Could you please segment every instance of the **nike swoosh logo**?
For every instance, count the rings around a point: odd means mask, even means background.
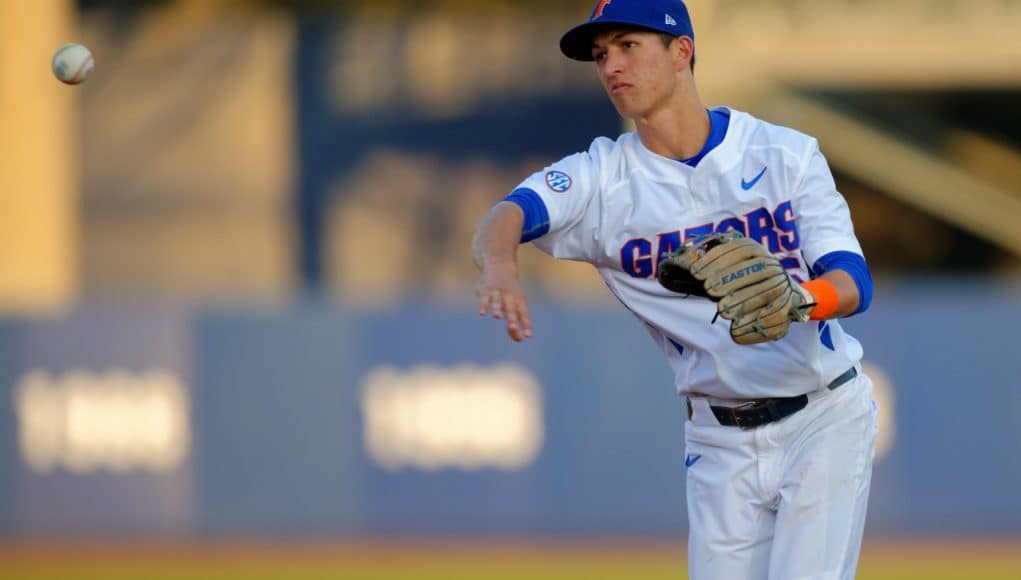
[[[697,462],[702,456],[701,454],[696,455],[692,455],[688,454],[686,458],[685,463],[686,468],[689,468]]]
[[[762,177],[766,171],[767,167],[763,167],[762,171],[750,181],[745,181],[742,177],[741,185],[742,189],[747,191],[753,187]]]

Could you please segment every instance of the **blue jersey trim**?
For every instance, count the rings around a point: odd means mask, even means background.
[[[502,200],[517,204],[525,214],[520,243],[525,243],[540,237],[548,233],[550,225],[549,214],[544,202],[536,192],[528,188],[518,188]]]
[[[812,267],[813,277],[818,277],[825,273],[836,269],[845,271],[853,278],[859,293],[859,304],[857,308],[850,316],[863,312],[870,306],[873,295],[873,283],[870,271],[863,257],[853,252],[843,251],[835,251],[822,256]]]
[[[679,160],[683,163],[694,168],[707,154],[721,143],[726,135],[729,126],[730,114],[730,110],[725,108],[709,109],[710,132],[706,142],[701,151],[695,156],[687,159]]]

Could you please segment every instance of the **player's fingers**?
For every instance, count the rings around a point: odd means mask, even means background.
[[[512,336],[517,340],[530,337],[532,333],[532,324],[524,297],[519,295],[511,295],[507,297],[508,304],[507,312],[508,332],[513,331]]]
[[[519,323],[517,307],[517,302],[514,295],[507,292],[504,296],[505,304],[504,302],[505,310],[506,328],[509,335],[514,341],[520,341],[522,337],[521,329]]]
[[[491,296],[489,292],[483,290],[479,292],[479,304],[478,302],[479,314],[481,316],[485,316],[489,311],[491,303]]]
[[[491,314],[494,319],[498,319],[502,317],[504,312],[504,304],[503,293],[498,287],[490,290],[489,294],[490,298],[490,308]]]
[[[527,304],[523,297],[520,301],[519,313],[520,321],[524,337],[527,338],[531,337],[533,333],[533,325],[527,305]]]
[[[507,333],[510,338],[516,342],[520,342],[522,339],[522,333],[520,329],[516,323],[508,322],[506,328]]]

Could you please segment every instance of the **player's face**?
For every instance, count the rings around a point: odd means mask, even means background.
[[[675,73],[675,55],[666,47],[658,34],[646,31],[625,29],[600,32],[594,36],[592,49],[600,80],[609,97],[621,116],[631,119],[647,116],[666,103],[677,87],[677,77]]]

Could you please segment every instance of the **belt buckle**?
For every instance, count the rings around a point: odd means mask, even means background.
[[[730,407],[730,414],[734,424],[743,430],[748,430],[753,428],[756,426],[743,423],[741,416],[738,415],[738,411],[741,411],[755,409],[765,405],[766,401],[750,401],[736,406]]]

